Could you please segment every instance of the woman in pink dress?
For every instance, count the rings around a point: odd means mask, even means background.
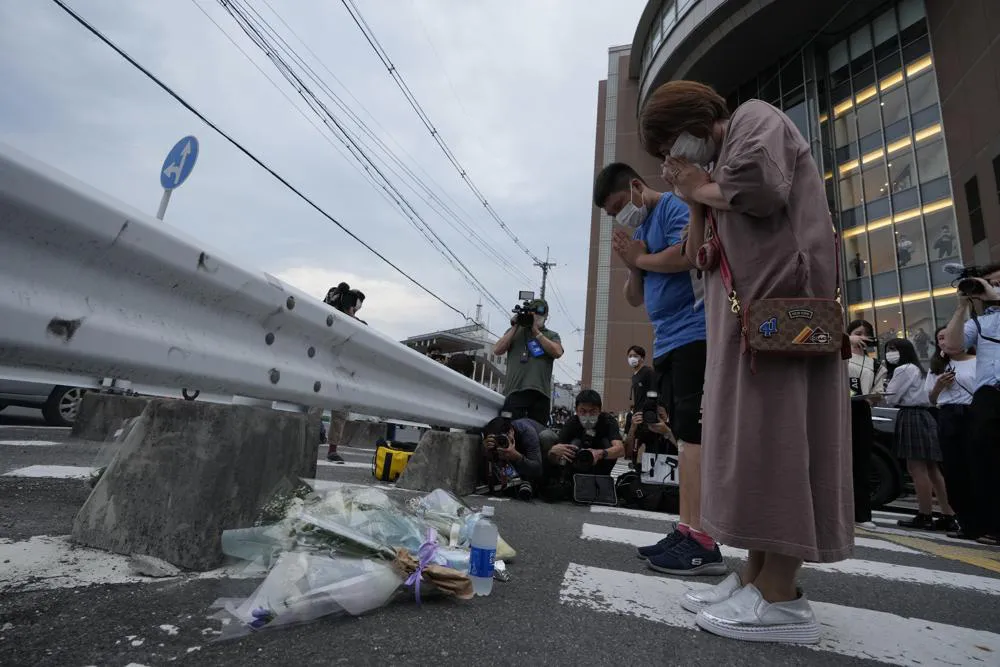
[[[752,370],[750,354],[743,354],[740,330],[717,266],[704,272],[708,351],[704,403],[702,524],[721,543],[750,550],[745,567],[708,591],[688,593],[680,604],[695,613],[698,626],[713,633],[742,640],[811,643],[819,641],[819,625],[796,579],[803,561],[832,562],[849,558],[853,547],[853,506],[849,390],[845,365],[838,355],[805,358],[758,355]],[[687,255],[694,261],[705,238],[706,215],[711,212],[743,303],[763,298],[800,297],[833,298],[838,289],[835,235],[822,180],[806,140],[786,114],[760,100],[750,100],[730,113],[723,98],[706,85],[688,81],[672,81],[655,90],[640,114],[640,134],[647,152],[664,160],[663,177],[692,208]]]

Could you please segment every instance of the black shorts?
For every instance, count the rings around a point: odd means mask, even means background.
[[[669,414],[671,430],[678,439],[691,444],[701,444],[701,410],[705,373],[707,350],[706,342],[702,340],[688,343],[654,359],[655,382],[654,387],[658,393],[660,402],[665,406]]]

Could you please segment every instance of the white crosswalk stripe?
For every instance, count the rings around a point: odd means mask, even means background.
[[[662,538],[669,521],[678,521],[677,516],[623,508],[591,506],[588,521],[581,526],[580,539],[582,544],[598,542],[621,545],[622,570],[586,565],[587,548],[579,549],[581,562],[569,562],[559,592],[560,603],[602,613],[632,616],[673,627],[695,630],[694,615],[683,610],[676,601],[687,591],[711,586],[701,581],[628,571],[637,563],[633,547],[652,544]],[[820,599],[810,601],[822,628],[821,642],[807,649],[899,665],[921,665],[998,664],[996,656],[1000,654],[1000,633],[894,614],[890,611],[850,606]],[[874,586],[904,587],[919,586],[966,595],[1000,596],[1000,578],[876,560],[880,554],[896,554],[913,562],[938,562],[919,550],[879,538],[875,532],[856,537],[855,546],[863,550],[858,557],[836,563],[807,565],[804,572],[833,577],[863,577]],[[728,558],[746,558],[745,550],[721,546],[722,554]],[[645,520],[653,531],[660,525],[664,530],[657,532],[635,529],[636,520]]]

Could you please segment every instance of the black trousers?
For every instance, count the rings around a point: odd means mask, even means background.
[[[657,390],[660,403],[668,410],[671,430],[677,438],[687,443],[701,444],[701,411],[707,351],[706,341],[702,340],[684,345],[654,359],[655,382],[653,388]]]
[[[993,386],[981,388],[975,392],[972,405],[972,450],[975,485],[975,504],[982,513],[982,533],[1000,537],[1000,388]]]
[[[970,405],[945,405],[939,407],[938,424],[938,435],[943,457],[943,471],[949,502],[955,510],[957,518],[964,532],[972,537],[982,536],[984,521],[983,513],[976,503],[975,492],[976,459],[972,437],[972,410]]]
[[[551,414],[551,399],[547,395],[535,390],[524,390],[522,391],[514,392],[507,396],[502,411],[510,412],[513,419],[529,418],[546,427],[549,423]]]
[[[852,432],[852,456],[853,464],[852,471],[855,513],[855,522],[867,522],[872,520],[870,483],[872,446],[874,437],[874,430],[871,407],[867,400],[854,398],[851,402]]]

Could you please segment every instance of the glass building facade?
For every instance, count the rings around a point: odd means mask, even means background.
[[[956,307],[951,275],[944,271],[945,264],[961,261],[933,59],[922,0],[902,0],[827,49],[806,48],[764,70],[729,95],[730,109],[750,98],[759,98],[783,109],[809,140],[826,179],[829,206],[842,237],[842,262],[849,319],[866,319],[874,324],[880,341],[895,337],[908,337],[925,359],[933,352],[933,331],[948,320]]]

